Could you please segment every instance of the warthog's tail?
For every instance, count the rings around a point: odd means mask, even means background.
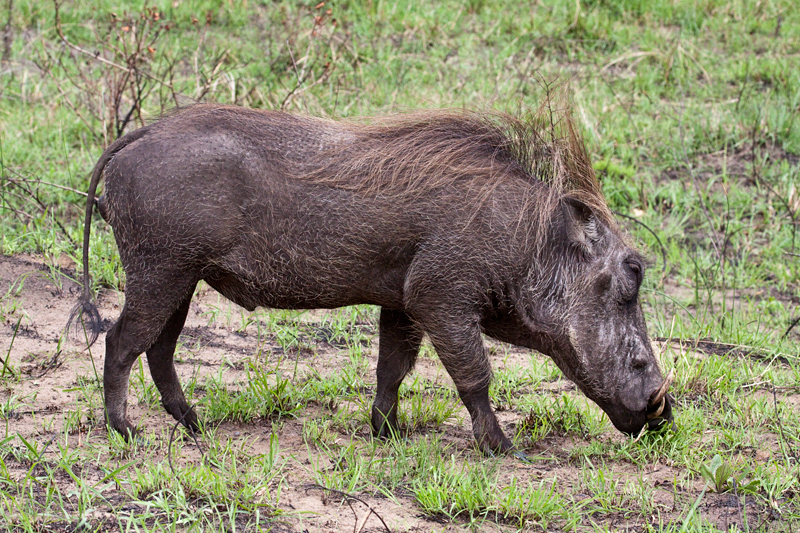
[[[128,134],[118,139],[107,148],[95,166],[89,185],[87,203],[85,213],[85,221],[82,259],[83,263],[83,290],[78,302],[70,313],[65,329],[67,333],[74,327],[80,334],[80,340],[85,340],[89,347],[95,342],[101,330],[101,319],[91,291],[91,282],[89,270],[89,245],[92,214],[96,198],[96,191],[103,174],[106,165],[113,156],[125,147],[145,135],[150,128],[144,127]]]

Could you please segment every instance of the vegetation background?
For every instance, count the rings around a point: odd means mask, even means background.
[[[5,257],[0,265],[0,423],[0,531],[353,530],[474,530],[797,531],[800,526],[800,326],[800,244],[796,236],[800,212],[800,11],[793,0],[326,1],[180,0],[155,2],[3,0],[0,4],[0,250]],[[519,446],[534,458],[531,467],[510,458],[484,458],[470,447],[470,427],[430,348],[419,372],[401,391],[408,440],[385,443],[370,440],[366,415],[374,382],[376,311],[364,306],[330,313],[244,312],[212,298],[206,287],[196,337],[184,337],[178,351],[182,377],[206,422],[202,448],[191,439],[174,439],[146,371],[132,389],[151,440],[128,445],[105,433],[95,355],[64,342],[55,323],[49,336],[32,300],[46,280],[55,305],[68,309],[78,272],[85,190],[91,170],[106,144],[176,106],[209,101],[335,117],[361,117],[421,108],[494,109],[519,114],[536,108],[549,87],[569,83],[573,104],[609,203],[652,261],[641,297],[664,370],[674,369],[678,429],[625,439],[541,356],[494,344],[496,378],[492,398]],[[91,253],[92,278],[108,301],[124,298],[124,278],[109,227],[95,216]],[[208,340],[215,335],[249,337],[237,354]],[[49,408],[39,391],[48,386],[70,394]],[[34,350],[21,344],[33,331],[43,344]],[[20,260],[37,265],[35,275],[19,270]],[[261,430],[259,438],[239,438],[249,427]],[[202,357],[211,349],[222,355],[212,363]]]

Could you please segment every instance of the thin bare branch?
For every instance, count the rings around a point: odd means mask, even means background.
[[[62,30],[59,11],[60,5],[57,0],[55,2],[55,28],[58,35],[62,42],[70,48],[99,62],[123,71],[130,72],[133,67],[121,65],[104,57],[99,53],[94,53],[79,46],[73,43],[67,39]],[[173,89],[172,85],[163,80],[156,77],[146,72],[142,72],[143,75],[153,81],[169,88]]]
[[[305,485],[306,491],[311,490],[319,490],[340,495],[347,503],[351,500],[361,503],[368,508],[367,518],[373,513],[381,522],[388,533],[391,533],[391,530],[383,519],[371,505],[362,499],[358,497],[345,492],[334,489],[331,489],[318,484]],[[362,524],[358,519],[355,527],[361,526],[361,528],[353,531],[357,533],[361,531],[366,523],[366,519],[364,519]]]

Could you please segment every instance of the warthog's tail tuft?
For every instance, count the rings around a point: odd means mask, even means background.
[[[81,296],[80,301],[72,309],[66,325],[65,331],[69,336],[70,330],[74,330],[74,338],[81,342],[84,340],[89,348],[97,339],[101,330],[101,319],[97,307],[92,301],[88,300]]]
[[[97,339],[101,329],[101,321],[97,307],[93,301],[89,268],[89,251],[91,222],[98,184],[102,177],[105,166],[114,155],[128,145],[144,136],[149,131],[149,126],[130,133],[118,139],[107,148],[95,166],[89,185],[85,212],[83,250],[83,289],[78,303],[72,310],[68,319],[65,331],[68,337],[71,329],[75,329],[77,334],[84,333],[77,338],[87,342],[87,347],[91,346]],[[88,316],[88,320],[83,318]]]

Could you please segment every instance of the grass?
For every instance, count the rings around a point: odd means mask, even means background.
[[[651,260],[641,297],[663,369],[674,369],[677,428],[625,439],[546,359],[498,344],[490,347],[496,375],[490,397],[508,434],[534,460],[530,466],[508,458],[485,458],[472,450],[468,418],[429,344],[424,346],[415,372],[400,389],[401,440],[373,442],[368,429],[374,382],[377,310],[363,305],[326,314],[262,309],[250,314],[201,288],[203,327],[244,338],[245,352],[223,347],[221,359],[209,362],[206,339],[184,335],[176,355],[189,401],[197,406],[205,430],[202,455],[191,438],[173,439],[169,466],[170,426],[143,360],[131,375],[131,398],[145,428],[146,440],[129,445],[102,430],[102,387],[90,365],[60,344],[49,353],[22,353],[15,343],[41,326],[25,296],[37,287],[28,276],[0,280],[0,319],[9,332],[0,348],[0,531],[64,529],[143,531],[337,529],[302,506],[311,504],[303,488],[311,482],[370,500],[401,531],[404,527],[520,530],[795,531],[800,523],[800,413],[797,408],[800,327],[792,327],[800,300],[797,223],[800,217],[800,14],[791,0],[607,0],[391,2],[218,2],[207,0],[150,3],[95,0],[60,6],[61,31],[71,44],[120,64],[132,57],[142,75],[139,86],[121,83],[120,70],[65,45],[58,36],[52,3],[17,0],[0,6],[4,58],[0,73],[0,251],[5,255],[32,254],[45,265],[47,284],[61,292],[78,276],[85,186],[96,159],[121,126],[127,132],[174,106],[197,99],[337,117],[359,117],[426,107],[490,108],[515,113],[536,107],[549,80],[570,81],[575,109],[607,198],[623,224]],[[96,216],[92,225],[91,274],[98,289],[125,291],[124,273],[108,226]],[[46,381],[79,360],[82,364],[61,391],[72,396],[68,406],[48,412]],[[327,494],[338,514],[348,512],[343,495]],[[353,501],[355,521],[366,515]],[[43,363],[67,360],[60,370]]]

